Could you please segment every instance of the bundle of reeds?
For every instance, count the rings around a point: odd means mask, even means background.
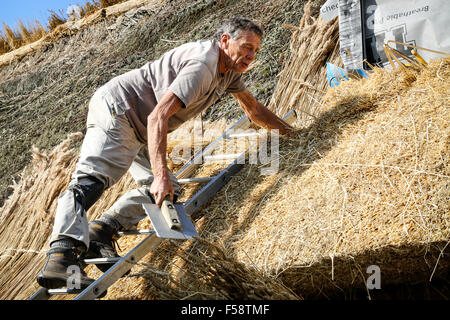
[[[246,299],[269,300],[286,300],[299,299],[299,297],[280,281],[270,276],[264,276],[247,265],[234,260],[232,252],[227,251],[223,245],[210,242],[204,239],[197,238],[195,250],[190,252],[175,244],[164,251],[169,258],[163,262],[173,267],[166,271],[156,269],[154,264],[142,264],[144,268],[132,274],[131,279],[138,277],[144,279],[146,285],[149,289],[146,297],[150,294],[157,299],[222,299],[241,300]],[[157,257],[161,259],[162,253]]]
[[[305,5],[303,15],[299,26],[285,25],[285,27],[293,31],[290,44],[290,50],[283,70],[280,75],[275,90],[268,107],[279,115],[283,115],[292,110],[298,110],[298,125],[305,126],[315,120],[315,116],[321,111],[320,100],[328,86],[326,74],[326,66],[325,62],[330,62],[337,65],[342,65],[339,50],[339,27],[337,18],[324,23],[320,17],[316,17],[312,15],[311,6],[311,1]]]
[[[0,271],[1,299],[25,299],[37,289],[36,276],[36,265],[43,265],[46,250],[48,245],[47,241],[51,233],[55,207],[58,196],[68,184],[70,177],[66,172],[74,168],[75,150],[70,148],[70,142],[80,138],[81,134],[73,134],[50,154],[44,154],[35,149],[33,151],[33,166],[25,170],[22,174],[22,178],[19,184],[14,185],[14,192],[5,203],[0,212]]]

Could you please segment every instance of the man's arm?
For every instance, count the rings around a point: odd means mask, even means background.
[[[232,93],[233,97],[237,100],[239,104],[243,109],[248,118],[259,126],[265,128],[269,130],[274,129],[278,129],[281,134],[287,134],[293,131],[295,129],[284,121],[263,105],[257,101],[257,100],[246,88],[244,91],[236,93]]]
[[[170,195],[171,199],[173,200],[174,189],[170,177],[167,165],[166,157],[167,149],[168,119],[173,115],[182,107],[183,103],[177,96],[170,91],[168,91],[147,118],[147,131],[148,149],[154,176],[154,180],[150,188],[150,192],[154,195],[157,206],[161,206],[162,202],[167,195]]]

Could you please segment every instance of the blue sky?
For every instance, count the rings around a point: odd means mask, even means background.
[[[68,7],[73,4],[82,4],[86,3],[86,0],[0,0],[0,23],[3,21],[13,28],[15,28],[20,18],[24,23],[32,22],[37,19],[41,22],[43,26],[47,26],[47,19],[50,15],[49,10],[52,10],[58,13],[61,8],[65,14]]]

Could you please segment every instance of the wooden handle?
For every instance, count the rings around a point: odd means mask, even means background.
[[[170,199],[170,197],[166,197],[163,201],[161,208],[164,218],[170,229],[182,231],[182,228],[180,220],[177,212],[175,207],[173,203]]]

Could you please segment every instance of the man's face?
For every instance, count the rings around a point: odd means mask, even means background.
[[[235,40],[232,40],[228,34],[223,34],[220,41],[221,47],[226,55],[226,59],[225,64],[226,69],[231,70],[240,73],[244,72],[255,58],[256,55],[260,48],[260,44],[261,40],[259,36],[253,32],[249,31],[242,30],[239,37]]]

